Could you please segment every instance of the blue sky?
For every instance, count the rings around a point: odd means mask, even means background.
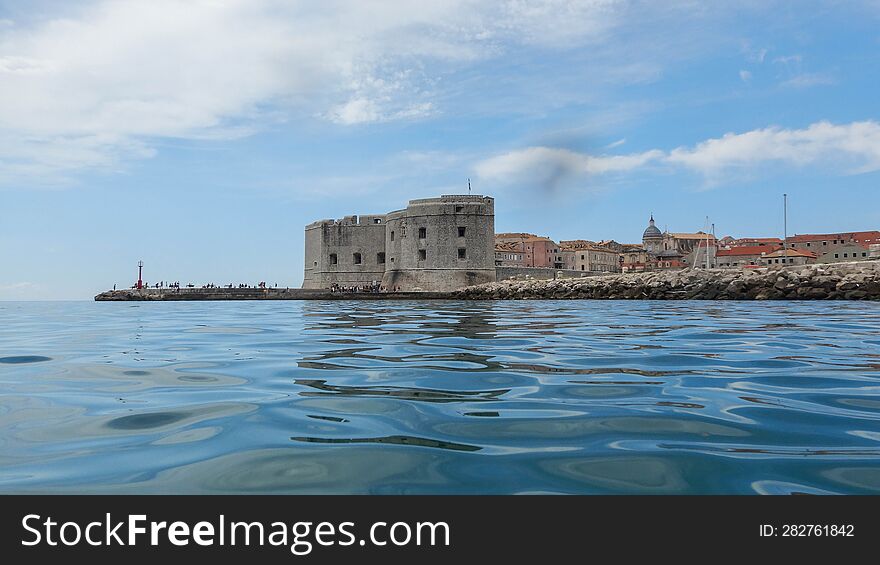
[[[561,239],[638,241],[651,212],[660,226],[677,232],[701,229],[708,215],[721,236],[781,236],[781,194],[790,194],[789,232],[880,229],[880,2],[828,2],[560,1],[284,2],[278,1],[0,2],[0,299],[78,299],[135,280],[137,260],[144,259],[147,281],[302,283],[303,225],[316,219],[400,209],[408,199],[465,191],[469,177],[475,191],[496,197],[496,231],[530,231]]]

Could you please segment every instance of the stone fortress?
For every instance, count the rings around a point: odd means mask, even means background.
[[[660,231],[652,215],[639,244],[622,244],[613,240],[591,241],[582,239],[556,242],[548,237],[522,232],[494,233],[494,198],[478,195],[445,195],[440,197],[411,200],[406,208],[380,215],[348,216],[338,220],[322,220],[306,225],[303,289],[381,292],[446,292],[497,280],[579,278],[633,272],[704,269],[744,269],[789,267],[820,263],[880,260],[880,231],[797,235],[786,238],[716,238],[714,234],[701,231],[691,233]]]
[[[445,195],[438,198],[410,200],[407,208],[382,215],[347,216],[339,220],[319,220],[306,226],[303,289],[325,289],[336,285],[342,287],[379,287],[384,291],[450,291],[467,286],[496,281],[494,250],[494,198],[478,195]]]
[[[129,288],[99,293],[94,300],[293,300],[451,298],[602,298],[699,299],[880,299],[880,230],[796,235],[789,237],[717,237],[707,232],[684,233],[659,230],[652,216],[639,244],[624,244],[611,240],[563,240],[558,243],[547,237],[524,232],[495,233],[494,198],[468,194],[411,200],[405,209],[377,215],[351,216],[314,222],[305,227],[304,275],[302,288],[216,284],[142,287],[140,264],[137,283]]]

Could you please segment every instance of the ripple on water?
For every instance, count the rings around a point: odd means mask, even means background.
[[[0,363],[9,364],[15,364],[38,363],[53,360],[49,357],[36,355],[25,355],[21,356],[14,356],[0,357]]]
[[[29,303],[2,310],[0,345],[0,492],[346,493],[880,493],[880,353],[880,304],[754,302],[546,301],[438,302],[424,301],[313,301],[283,303],[242,302],[121,304]]]

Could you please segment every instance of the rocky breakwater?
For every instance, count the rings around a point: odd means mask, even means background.
[[[880,300],[880,261],[828,264],[781,268],[661,271],[551,280],[508,280],[464,288],[453,293],[457,298],[468,299],[639,299],[664,300]]]

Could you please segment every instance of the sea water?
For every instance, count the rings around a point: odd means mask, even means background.
[[[880,304],[859,302],[439,301],[286,301],[282,302],[0,302],[0,492],[75,493],[628,493],[880,493]]]

